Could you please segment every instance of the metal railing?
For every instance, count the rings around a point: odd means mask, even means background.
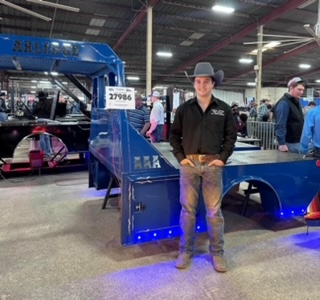
[[[277,149],[278,147],[277,140],[275,136],[275,123],[271,122],[267,122],[257,121],[248,120],[247,123],[247,129],[248,137],[251,138],[256,138],[260,140],[260,144],[262,149],[266,150],[273,149]]]

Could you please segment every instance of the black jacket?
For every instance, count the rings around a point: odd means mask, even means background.
[[[52,102],[48,99],[47,98],[43,99],[39,99],[39,100],[36,104],[33,113],[34,115],[40,118],[50,118]]]
[[[0,112],[6,112],[7,110],[6,106],[5,99],[4,100],[1,96],[0,98]]]
[[[237,133],[230,106],[224,102],[212,96],[212,102],[204,113],[198,103],[196,98],[193,98],[178,107],[175,116],[174,121],[171,127],[169,140],[171,145],[173,148],[173,152],[179,162],[185,158],[189,154],[220,154],[220,159],[225,162],[227,161],[228,157],[232,154],[237,137]]]
[[[285,125],[286,125],[286,129],[285,142],[290,143],[300,143],[300,140],[303,128],[304,122],[304,118],[302,109],[299,101],[298,101],[288,93],[286,93],[281,97],[283,98],[280,98],[275,107],[275,115],[277,119],[277,108],[279,104],[281,101],[285,101],[287,104],[289,109],[287,121]],[[281,123],[281,120],[277,120],[277,124]]]

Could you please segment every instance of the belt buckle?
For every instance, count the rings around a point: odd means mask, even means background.
[[[199,162],[202,163],[206,162],[206,155],[201,155],[201,153],[198,157]]]

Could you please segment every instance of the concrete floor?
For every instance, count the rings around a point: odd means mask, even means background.
[[[107,210],[100,210],[105,192],[88,189],[87,172],[79,172],[60,175],[46,175],[0,180],[0,300],[37,300],[62,299],[71,300],[128,299],[205,300],[209,299],[226,300],[248,299],[252,300],[291,299],[297,300],[318,299],[319,295],[320,265],[319,253],[320,243],[320,233],[318,228],[312,227],[308,236],[303,219],[275,220],[262,213],[258,202],[251,203],[246,216],[240,216],[241,200],[231,195],[225,197],[223,208],[226,224],[226,254],[229,264],[229,271],[224,274],[215,273],[209,259],[206,235],[202,235],[197,238],[197,252],[189,270],[181,271],[174,268],[174,261],[178,253],[178,239],[151,243],[127,248],[120,246],[118,212],[116,208],[117,199],[112,199]]]

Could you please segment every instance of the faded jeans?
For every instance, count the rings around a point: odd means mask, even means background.
[[[51,138],[49,134],[40,134],[40,149],[44,152],[46,157],[50,157],[52,155]]]
[[[286,144],[288,148],[289,152],[300,154],[301,153],[300,150],[300,143],[286,143]]]
[[[6,113],[4,112],[0,112],[0,122],[3,122],[7,120],[8,118]]]
[[[150,139],[152,143],[156,143],[161,142],[162,138],[163,131],[164,125],[157,125],[157,126],[153,132],[151,134]]]
[[[180,252],[193,253],[195,235],[196,215],[197,207],[199,199],[199,194],[202,186],[202,192],[206,209],[206,220],[209,239],[209,250],[212,255],[223,255],[224,249],[224,220],[221,209],[222,193],[222,174],[223,168],[214,166],[210,167],[194,162],[195,167],[189,166],[181,166],[180,171],[180,202],[182,207],[180,215],[180,226],[181,230],[180,245]]]

